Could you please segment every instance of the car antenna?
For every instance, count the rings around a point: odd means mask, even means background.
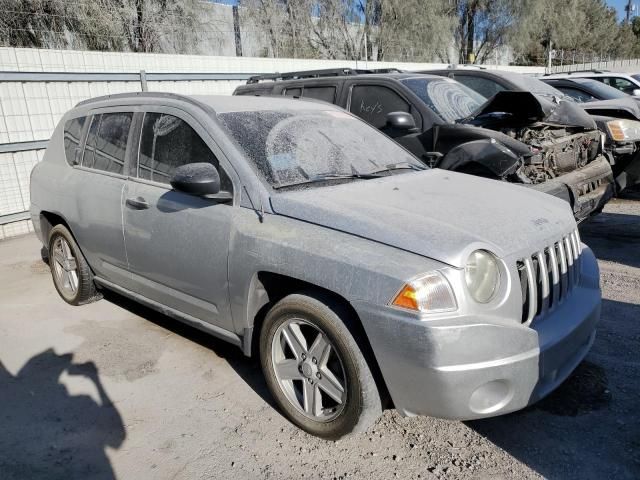
[[[244,189],[248,199],[251,204],[252,209],[255,211],[259,219],[260,223],[264,223],[264,214],[265,216],[263,202],[261,196],[260,199],[260,209],[256,208],[251,197],[246,187],[246,185],[243,185],[243,189]]]

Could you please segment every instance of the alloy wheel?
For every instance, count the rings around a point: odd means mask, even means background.
[[[325,333],[316,326],[300,318],[290,318],[279,326],[273,337],[271,359],[274,372],[279,385],[288,400],[299,412],[316,421],[327,422],[336,418],[342,411],[346,402],[347,388],[345,370],[337,350]]]
[[[78,290],[79,280],[77,262],[69,243],[61,236],[57,236],[54,241],[51,256],[54,276],[56,283],[60,290],[66,297],[71,298],[75,296]]]

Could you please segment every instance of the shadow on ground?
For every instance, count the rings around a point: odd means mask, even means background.
[[[95,364],[91,362],[79,364],[74,363],[72,354],[58,355],[50,348],[32,357],[14,376],[0,363],[0,476],[3,480],[16,479],[66,479],[77,478],[110,479],[115,478],[111,465],[105,451],[106,447],[119,448],[127,435],[120,414],[109,398],[103,387]],[[63,373],[72,376],[81,376],[93,383],[99,395],[99,404],[90,395],[70,395],[59,379]]]
[[[604,478],[633,479],[640,478],[640,418],[637,413],[637,402],[640,397],[640,383],[633,379],[640,378],[640,367],[637,362],[637,356],[630,354],[638,351],[640,329],[636,327],[626,330],[620,320],[632,318],[639,309],[638,305],[603,299],[603,315],[595,344],[587,358],[560,387],[543,400],[525,410],[504,416],[465,423],[470,427],[520,461],[548,479],[600,479]]]
[[[634,267],[640,267],[640,255],[636,247],[640,244],[640,221],[637,215],[603,212],[580,226],[581,240],[590,247],[599,260],[606,260]]]
[[[266,402],[277,411],[276,405],[265,382],[258,359],[254,357],[246,357],[238,347],[195,328],[158,312],[130,299],[111,291],[104,291],[104,299],[140,317],[212,351],[219,357],[225,360],[244,382],[250,387]]]

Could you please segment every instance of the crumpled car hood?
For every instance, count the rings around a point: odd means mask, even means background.
[[[623,98],[607,100],[599,100],[580,104],[580,106],[590,114],[599,115],[605,115],[608,113],[614,113],[618,111],[622,113],[619,117],[640,120],[640,106],[637,100],[631,97],[627,98]],[[608,116],[618,117],[616,114]]]
[[[271,197],[272,208],[275,213],[369,239],[427,257],[458,267],[464,266],[469,253],[478,248],[488,249],[501,257],[528,249],[532,252],[552,243],[576,227],[570,208],[564,201],[518,186],[458,173],[435,169],[391,176],[378,179],[357,181],[339,185],[276,194]]]
[[[482,115],[486,117],[493,113],[510,114],[514,121],[542,122],[546,123],[576,127],[581,127],[587,130],[597,130],[596,124],[589,114],[574,102],[558,101],[539,95],[522,91],[501,91],[492,97],[470,116],[459,123],[472,123],[481,127],[483,123]],[[491,118],[487,118],[488,123],[493,120]]]

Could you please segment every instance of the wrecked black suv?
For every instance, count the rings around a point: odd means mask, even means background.
[[[576,105],[566,102],[557,103],[527,92],[501,92],[489,100],[456,81],[437,76],[409,73],[335,69],[255,76],[234,91],[234,95],[274,95],[321,100],[341,106],[378,128],[404,146],[429,166],[522,184],[564,199],[571,204],[576,220],[581,221],[599,211],[613,194],[613,177],[611,167],[602,153],[603,143],[602,135],[592,118]]]

